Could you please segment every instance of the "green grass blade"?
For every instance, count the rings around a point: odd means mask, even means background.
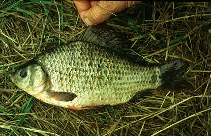
[[[16,2],[10,6],[5,9],[3,9],[3,11],[0,15],[0,17],[4,16],[4,14],[8,12],[10,10],[14,8],[19,6],[19,4],[24,0],[20,0]]]

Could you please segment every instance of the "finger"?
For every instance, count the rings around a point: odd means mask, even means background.
[[[121,11],[126,8],[127,4],[127,2],[123,1],[101,1],[97,3],[98,4],[94,6],[87,11],[84,11],[83,14],[82,19],[87,25],[91,25],[98,24],[108,19],[112,14],[112,13],[116,13]]]
[[[90,4],[89,0],[74,0],[74,3],[78,11],[80,16],[82,17],[81,12],[86,11],[91,8],[91,4]]]
[[[98,1],[90,1],[91,5],[91,7],[92,7],[98,4],[100,2]]]
[[[99,8],[105,9],[103,10],[109,12],[113,13],[117,13],[125,9],[127,5],[127,1],[100,1],[98,4]]]

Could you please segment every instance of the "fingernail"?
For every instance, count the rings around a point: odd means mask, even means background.
[[[88,18],[84,18],[84,23],[87,25],[92,25],[95,24],[88,19]]]

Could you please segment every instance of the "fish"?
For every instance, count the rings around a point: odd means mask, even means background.
[[[88,27],[83,35],[78,39],[67,44],[55,46],[55,47],[38,55],[31,60],[16,68],[15,72],[12,74],[11,79],[14,84],[22,90],[43,102],[60,107],[67,108],[74,110],[93,109],[109,105],[116,105],[125,103],[133,99],[145,90],[156,89],[160,87],[168,88],[185,88],[188,82],[181,77],[188,66],[184,61],[178,60],[172,61],[166,64],[152,65],[146,65],[137,59],[137,56],[128,50],[129,45],[130,46],[128,38],[121,33],[116,32],[112,27],[104,24],[100,25]]]

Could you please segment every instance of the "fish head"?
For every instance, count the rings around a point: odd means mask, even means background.
[[[32,95],[35,95],[46,89],[47,85],[46,78],[47,80],[47,75],[40,65],[36,64],[33,64],[25,66],[24,67],[22,66],[16,69],[14,73],[11,75],[11,79],[13,83],[17,85],[19,88]]]

